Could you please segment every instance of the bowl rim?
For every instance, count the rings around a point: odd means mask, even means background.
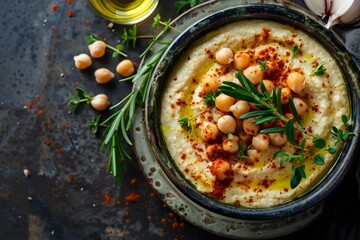
[[[156,98],[164,85],[163,81],[173,66],[169,63],[170,59],[180,60],[183,52],[191,46],[194,36],[200,35],[213,31],[223,25],[242,20],[267,19],[288,25],[287,20],[296,21],[294,27],[298,28],[318,40],[323,40],[322,45],[335,51],[330,52],[341,69],[347,85],[351,110],[352,108],[351,119],[354,123],[353,132],[359,133],[359,112],[354,109],[359,110],[359,85],[357,81],[359,74],[355,64],[346,50],[339,36],[333,30],[327,31],[324,26],[313,17],[292,6],[285,7],[271,4],[245,4],[234,7],[230,7],[214,13],[196,22],[181,33],[169,46],[157,65],[152,78],[145,105],[145,125],[154,156],[169,179],[186,196],[204,208],[228,217],[253,220],[259,220],[272,219],[293,216],[314,206],[326,198],[341,181],[349,168],[357,152],[355,147],[358,141],[358,135],[350,139],[339,154],[338,158],[328,172],[318,184],[295,199],[282,204],[264,208],[249,208],[223,203],[205,195],[195,189],[189,181],[184,178],[177,168],[176,162],[171,163],[171,157],[162,138],[162,134],[157,116],[160,114],[160,98]]]

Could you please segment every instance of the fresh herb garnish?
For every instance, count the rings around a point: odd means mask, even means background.
[[[298,53],[299,47],[298,45],[295,45],[292,50],[292,52],[291,50],[292,55],[296,55]]]
[[[273,88],[270,94],[263,90],[260,92],[245,76],[241,70],[235,74],[239,80],[241,85],[231,82],[223,82],[223,85],[218,87],[218,91],[234,98],[256,104],[260,109],[246,113],[239,118],[242,119],[257,117],[253,122],[257,124],[264,123],[271,120],[278,119],[282,120],[285,124],[285,127],[275,127],[263,129],[259,133],[268,133],[285,132],[288,142],[292,144],[296,149],[293,153],[287,152],[282,150],[276,153],[273,158],[275,159],[281,156],[280,163],[281,167],[286,162],[292,163],[292,173],[290,181],[291,188],[295,188],[300,182],[302,178],[306,178],[305,170],[303,162],[305,160],[304,153],[307,136],[313,139],[312,142],[316,149],[324,149],[332,154],[336,153],[336,146],[339,141],[346,142],[350,137],[355,135],[354,133],[340,130],[334,126],[332,128],[332,137],[335,141],[334,145],[327,148],[325,139],[312,135],[303,127],[295,107],[291,96],[290,95],[289,104],[294,116],[295,120],[286,118],[283,114],[280,101],[281,93],[281,88],[279,87],[276,92]],[[318,154],[313,158],[313,162],[318,165],[325,165],[324,155]],[[296,138],[295,131],[300,131],[304,136],[299,146],[296,143]],[[346,116],[342,116],[343,123],[347,126],[351,125]]]
[[[287,65],[287,67],[288,69],[290,65],[293,60],[293,57],[298,54],[299,48],[299,47],[300,46],[296,45],[292,48],[291,53],[291,55]]]
[[[161,18],[160,14],[158,14],[154,17],[152,25],[154,27],[158,25],[159,24],[163,25],[163,32],[165,32],[170,28],[178,32],[182,32],[181,31],[175,28],[170,25],[171,21],[171,19],[165,20],[167,21],[162,21]]]
[[[119,55],[123,55],[121,56],[127,57],[127,54],[121,51],[123,50],[123,44],[119,44],[114,47],[106,43],[105,43],[106,47],[114,51],[113,52],[112,56],[115,58]],[[102,41],[104,42],[100,37],[95,34],[91,34],[85,38],[87,43],[87,44],[91,44],[97,40]]]
[[[187,131],[191,133],[193,128],[191,122],[192,121],[197,117],[207,111],[210,111],[208,110],[212,108],[210,107],[208,108],[207,108],[201,111],[195,115],[190,117],[184,117],[178,120],[178,123],[179,121],[181,127]]]
[[[246,154],[247,147],[244,145],[242,141],[240,141],[239,144],[239,150],[238,155],[239,153],[238,157],[241,158],[245,158],[247,157]]]
[[[260,67],[262,72],[264,72],[266,69],[266,65],[267,61],[266,60],[264,61],[258,60],[258,63]]]
[[[218,95],[219,97],[220,92],[219,91],[213,92],[211,89],[209,93],[209,94],[205,96],[204,97],[204,103],[211,107],[215,106],[215,100]]]
[[[177,121],[180,123],[181,127],[185,129],[189,132],[192,132],[192,128],[191,119],[190,119],[186,117],[182,118]]]
[[[178,0],[175,4],[175,5],[178,9],[178,11],[180,11],[184,10],[188,8],[191,8],[197,5],[206,1],[207,0]]]
[[[136,25],[133,25],[133,27],[128,29],[128,31],[125,27],[122,36],[122,40],[124,44],[128,45],[128,44],[132,43],[132,47],[135,48],[136,43],[137,39],[141,39],[156,38],[156,36],[146,35],[142,35],[138,36],[137,33],[137,29]]]
[[[93,133],[96,134],[98,131],[99,127],[106,127],[100,123],[100,121],[102,116],[100,113],[95,119],[91,120],[88,121],[88,124],[91,128]]]
[[[73,94],[69,93],[69,98],[68,105],[72,107],[71,108],[73,112],[76,111],[77,108],[79,104],[83,103],[90,104],[90,103],[93,98],[93,97],[84,90],[81,88],[78,87],[77,86],[75,95],[71,95]]]
[[[316,69],[315,69],[309,74],[312,75],[320,75],[324,74],[327,69],[323,67],[323,62],[321,62],[317,65]]]

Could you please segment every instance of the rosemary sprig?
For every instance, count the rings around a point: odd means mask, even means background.
[[[352,132],[346,131],[345,132],[332,125],[332,137],[335,141],[334,145],[326,148],[326,141],[322,138],[315,136],[311,136],[302,125],[291,96],[289,99],[289,104],[295,118],[296,122],[292,119],[286,118],[283,114],[280,100],[281,94],[281,86],[276,91],[273,89],[270,94],[266,92],[262,82],[260,82],[261,92],[250,82],[240,70],[236,75],[242,85],[231,82],[223,82],[224,85],[218,87],[219,91],[234,98],[256,104],[261,109],[255,111],[249,112],[241,116],[240,119],[244,119],[256,117],[258,118],[252,122],[259,124],[276,119],[280,119],[286,124],[285,127],[278,127],[263,129],[259,132],[266,133],[285,132],[289,143],[296,147],[296,151],[292,153],[287,152],[282,150],[276,153],[273,157],[275,159],[281,156],[280,165],[282,165],[286,162],[292,163],[292,174],[290,180],[290,184],[291,188],[295,188],[300,182],[302,178],[306,178],[305,170],[303,162],[305,158],[304,156],[306,137],[303,138],[299,146],[296,145],[295,131],[301,131],[303,134],[308,135],[313,139],[312,142],[315,148],[319,149],[325,149],[331,154],[336,153],[336,145],[341,141],[346,143],[350,137],[356,135]],[[313,162],[318,165],[324,165],[325,163],[323,154],[318,154],[313,157]],[[346,127],[350,127],[351,125],[346,116],[342,116],[342,121]]]
[[[141,80],[140,85],[119,102],[111,107],[110,110],[118,109],[115,113],[101,123],[103,125],[108,125],[104,132],[104,139],[102,143],[102,149],[106,149],[109,154],[108,166],[112,171],[116,181],[120,181],[121,171],[121,166],[124,161],[131,158],[124,146],[126,144],[132,146],[132,143],[129,137],[128,133],[131,126],[135,111],[137,106],[143,106],[145,102],[148,89],[152,75],[155,70],[156,65],[167,48],[169,43],[160,42],[156,39],[152,42],[162,44],[165,46],[155,54],[149,58],[137,72],[137,73],[125,79],[120,80],[120,82],[130,80],[133,82],[137,82]],[[150,51],[150,47],[146,51]]]
[[[108,48],[114,51],[113,52],[112,56],[114,57],[118,57],[116,56],[121,55],[123,56],[126,57],[128,56],[126,53],[122,52],[123,48],[123,45],[121,44],[119,44],[114,47],[106,43],[105,43],[107,48]],[[98,41],[103,41],[100,37],[95,34],[90,34],[92,35],[86,36],[85,40],[86,39],[87,44],[91,44],[95,41],[100,40]]]

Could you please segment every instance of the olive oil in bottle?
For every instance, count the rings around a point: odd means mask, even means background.
[[[137,23],[147,18],[155,9],[157,5],[159,0],[88,0],[88,2],[99,15],[112,22],[129,25]]]

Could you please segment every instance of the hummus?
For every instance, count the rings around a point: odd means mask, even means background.
[[[325,48],[305,33],[289,26],[269,21],[254,20],[233,23],[212,32],[198,41],[183,57],[169,76],[162,96],[161,115],[162,132],[169,151],[180,170],[198,191],[215,199],[234,205],[250,207],[268,207],[290,201],[309,190],[321,180],[334,163],[337,154],[330,154],[324,149],[318,150],[312,146],[311,141],[306,141],[305,158],[303,162],[306,176],[293,190],[289,184],[292,173],[292,164],[288,162],[280,165],[280,157],[273,159],[274,154],[281,150],[294,153],[297,149],[288,142],[285,134],[285,142],[281,143],[285,133],[278,135],[274,141],[266,134],[261,135],[264,139],[258,138],[259,131],[271,125],[283,126],[280,119],[245,127],[245,120],[240,120],[235,105],[239,99],[224,100],[222,104],[211,107],[204,102],[204,98],[213,92],[225,81],[241,84],[235,75],[240,69],[251,81],[259,75],[263,82],[268,81],[275,91],[281,86],[289,91],[283,94],[287,94],[304,102],[297,103],[301,122],[309,135],[320,137],[326,140],[328,146],[333,145],[330,132],[332,127],[344,128],[341,117],[350,113],[346,85],[338,65]],[[313,157],[319,153],[323,155],[325,164],[321,166],[313,163]],[[292,72],[304,77],[303,81],[292,83],[288,78]],[[256,109],[256,105],[242,102],[240,108],[249,111]],[[289,104],[283,102],[284,115],[293,118]],[[188,118],[192,129],[181,125],[177,120]],[[321,74],[311,74],[314,70],[319,69],[321,62],[326,70]],[[305,135],[296,133],[297,145]],[[254,86],[259,85],[258,80],[254,79]],[[221,56],[216,55],[223,50]]]

